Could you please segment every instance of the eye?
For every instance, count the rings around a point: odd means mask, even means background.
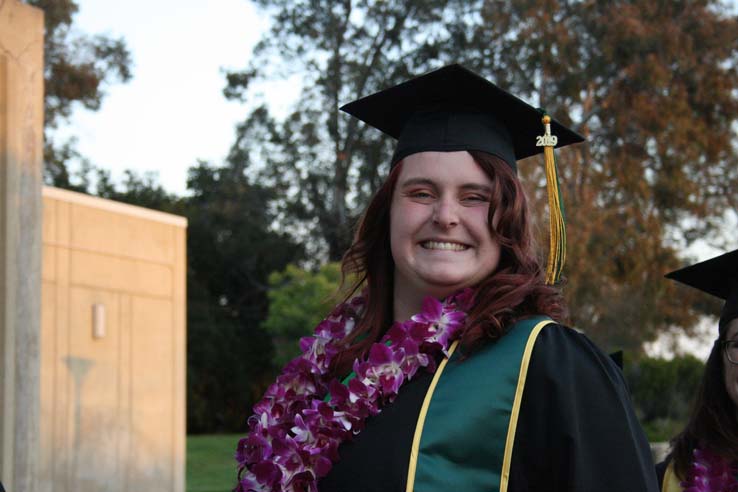
[[[463,196],[462,199],[463,202],[472,203],[486,203],[490,201],[490,198],[486,195],[474,193],[475,194],[471,194]]]
[[[432,191],[425,189],[415,189],[413,190],[408,190],[404,195],[410,198],[420,200],[428,200],[434,197]]]

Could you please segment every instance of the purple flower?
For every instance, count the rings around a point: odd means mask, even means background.
[[[688,472],[687,480],[681,483],[682,488],[687,492],[738,492],[738,480],[736,477],[737,470],[731,462],[707,449],[702,449],[696,448],[693,452],[694,460]]]
[[[330,403],[334,408],[344,404],[344,402],[348,401],[350,393],[348,387],[334,379],[330,382],[329,391],[331,395]]]
[[[332,468],[332,464],[331,460],[321,456],[316,461],[314,469],[317,477],[320,478],[326,476],[331,469]]]
[[[297,395],[309,395],[316,394],[317,390],[316,380],[312,377],[312,370],[310,367],[306,367],[304,372],[297,372],[280,375],[277,379],[277,385],[281,386],[277,395],[284,397],[290,392],[292,392]]]
[[[379,387],[383,395],[388,396],[396,394],[405,377],[402,367],[404,352],[399,348],[394,350],[390,347],[381,343],[375,343],[370,348],[368,361],[357,365],[355,369],[357,375],[363,384]]]
[[[365,418],[371,415],[376,415],[379,411],[377,403],[378,391],[374,386],[368,386],[362,383],[357,377],[348,382],[348,386],[343,385],[336,380],[331,385],[331,405],[337,410],[342,412],[342,418],[351,423],[351,430],[356,434],[360,429],[359,427]]]
[[[305,422],[300,414],[295,416],[295,426],[292,427],[291,430],[295,435],[295,441],[299,443],[309,443],[314,441],[315,439],[311,432],[311,430]]]
[[[395,322],[390,328],[381,340],[382,343],[389,343],[393,345],[399,345],[409,337],[410,337],[408,330],[409,327],[402,323]]]
[[[238,491],[251,492],[272,492],[276,490],[280,490],[278,483],[282,477],[281,471],[278,465],[267,461],[254,464],[251,468],[250,472],[248,472],[240,479]]]
[[[439,321],[443,313],[443,304],[435,298],[430,295],[423,300],[421,313],[415,315],[411,317],[412,320],[419,323],[424,323],[433,324]]]
[[[295,440],[305,454],[305,459],[309,460],[314,466],[319,466],[319,457],[326,457],[330,460],[338,460],[337,450],[340,443],[351,435],[349,430],[352,424],[346,421],[344,413],[336,411],[325,402],[314,401],[312,408],[306,409],[302,415],[297,415],[295,419],[295,426],[291,429],[295,436]]]
[[[421,313],[410,318],[416,322],[428,325],[431,335],[425,338],[427,342],[439,344],[445,355],[448,356],[448,348],[450,339],[454,337],[462,327],[466,317],[465,313],[453,310],[448,306],[443,304],[433,297],[426,297],[423,302]]]
[[[316,480],[316,476],[310,471],[303,471],[292,476],[288,484],[288,490],[296,492],[318,492]]]
[[[431,360],[428,355],[420,352],[419,350],[419,346],[413,339],[407,339],[399,346],[405,356],[402,365],[402,369],[407,379],[412,379],[420,367],[427,367]]]
[[[272,453],[271,440],[268,435],[252,432],[245,438],[240,440],[236,452],[236,458],[239,464],[253,463],[268,459]]]
[[[317,374],[325,372],[329,367],[331,359],[338,353],[338,348],[336,347],[333,339],[317,335],[313,337],[304,337],[300,339],[300,347],[303,352],[302,358],[308,362],[312,373]]]
[[[351,429],[351,423],[346,412],[336,410],[327,403],[322,401],[318,402],[316,401],[313,408],[305,410],[305,415],[311,416],[315,416],[315,418],[320,418],[320,422],[324,425],[340,426],[343,430],[347,431]]]
[[[273,398],[265,398],[256,404],[253,409],[256,414],[248,421],[250,426],[258,421],[264,427],[272,426],[280,424],[285,415],[285,409],[283,405],[279,403]],[[280,400],[285,401],[281,397]],[[254,417],[258,417],[255,421]]]

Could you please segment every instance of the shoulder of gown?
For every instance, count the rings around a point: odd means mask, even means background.
[[[542,330],[535,343],[526,379],[514,443],[510,474],[510,492],[522,490],[624,492],[657,492],[658,488],[649,444],[633,410],[628,390],[621,369],[587,337],[573,329],[553,323]]]

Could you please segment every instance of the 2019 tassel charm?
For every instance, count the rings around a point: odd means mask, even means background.
[[[546,272],[546,283],[552,285],[558,282],[565,263],[566,241],[566,234],[563,202],[561,197],[555,158],[553,150],[558,140],[556,136],[551,135],[550,127],[551,117],[545,113],[541,119],[545,130],[544,135],[537,137],[536,146],[544,147],[544,156],[546,172],[550,219],[550,241],[549,254]]]

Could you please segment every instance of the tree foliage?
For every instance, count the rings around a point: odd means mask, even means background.
[[[73,139],[59,142],[54,139],[53,132],[61,122],[68,119],[77,104],[89,110],[98,110],[104,97],[106,85],[114,81],[127,82],[131,77],[131,58],[124,40],[102,35],[93,36],[77,33],[73,28],[74,17],[79,8],[75,0],[26,0],[27,3],[43,10],[45,21],[44,54],[44,82],[45,86],[44,103],[44,176],[47,183],[55,186],[77,190],[80,186],[68,170],[68,162],[73,159],[84,160],[77,150]]]
[[[269,303],[268,314],[262,325],[266,332],[270,334],[275,343],[275,365],[280,367],[299,354],[299,339],[312,333],[315,326],[331,311],[337,300],[335,295],[338,291],[341,281],[340,263],[327,263],[315,272],[300,268],[293,264],[287,265],[286,269],[280,272],[273,272],[269,277]]]
[[[657,358],[645,358],[625,365],[625,375],[628,382],[637,416],[647,433],[650,441],[667,441],[681,431],[687,422],[704,368],[704,363],[693,356],[687,355],[668,360]]]
[[[304,85],[302,94],[284,121],[278,121],[261,106],[240,125],[231,157],[262,163],[253,171],[278,192],[278,219],[308,243],[322,242],[329,258],[337,260],[347,246],[355,218],[386,172],[392,144],[377,132],[338,112],[338,105],[449,62],[459,62],[479,72],[532,103],[546,107],[558,119],[587,136],[588,143],[559,153],[560,172],[570,234],[565,294],[572,309],[572,323],[606,346],[635,350],[667,327],[694,327],[699,310],[695,294],[677,289],[662,279],[664,273],[682,264],[681,251],[695,239],[719,233],[726,208],[734,207],[738,170],[732,127],[738,114],[736,56],[738,52],[738,22],[718,0],[655,2],[648,0],[592,0],[579,2],[548,0],[407,1],[313,1],[257,0],[257,4],[272,16],[273,28],[256,47],[251,64],[242,71],[230,73],[225,94],[232,98],[249,99],[248,84],[300,72]],[[539,157],[519,165],[540,223],[545,231],[544,175]]]
[[[549,9],[537,9],[533,2],[505,2],[505,16],[497,9],[485,9],[483,34],[491,43],[496,67],[519,66],[519,71],[491,69],[496,78],[519,93],[554,103],[550,110],[563,117],[588,138],[588,144],[563,152],[561,171],[570,233],[567,296],[572,307],[573,323],[607,345],[634,348],[667,326],[695,326],[694,293],[678,291],[661,277],[680,263],[679,252],[692,240],[715,232],[730,202],[724,191],[736,186],[736,154],[731,142],[736,112],[738,23],[715,2],[658,2],[632,1],[569,3],[548,2]],[[539,169],[529,166],[527,182],[541,182]],[[535,194],[541,210],[540,187]]]
[[[189,170],[188,187],[190,191],[185,210],[188,221],[188,426],[190,432],[241,430],[245,427],[245,415],[273,377],[272,340],[260,326],[268,311],[268,277],[271,272],[283,270],[288,262],[299,260],[302,251],[286,235],[271,231],[271,216],[266,205],[272,198],[273,192],[251,182],[241,164],[227,164],[219,168],[203,162]]]

